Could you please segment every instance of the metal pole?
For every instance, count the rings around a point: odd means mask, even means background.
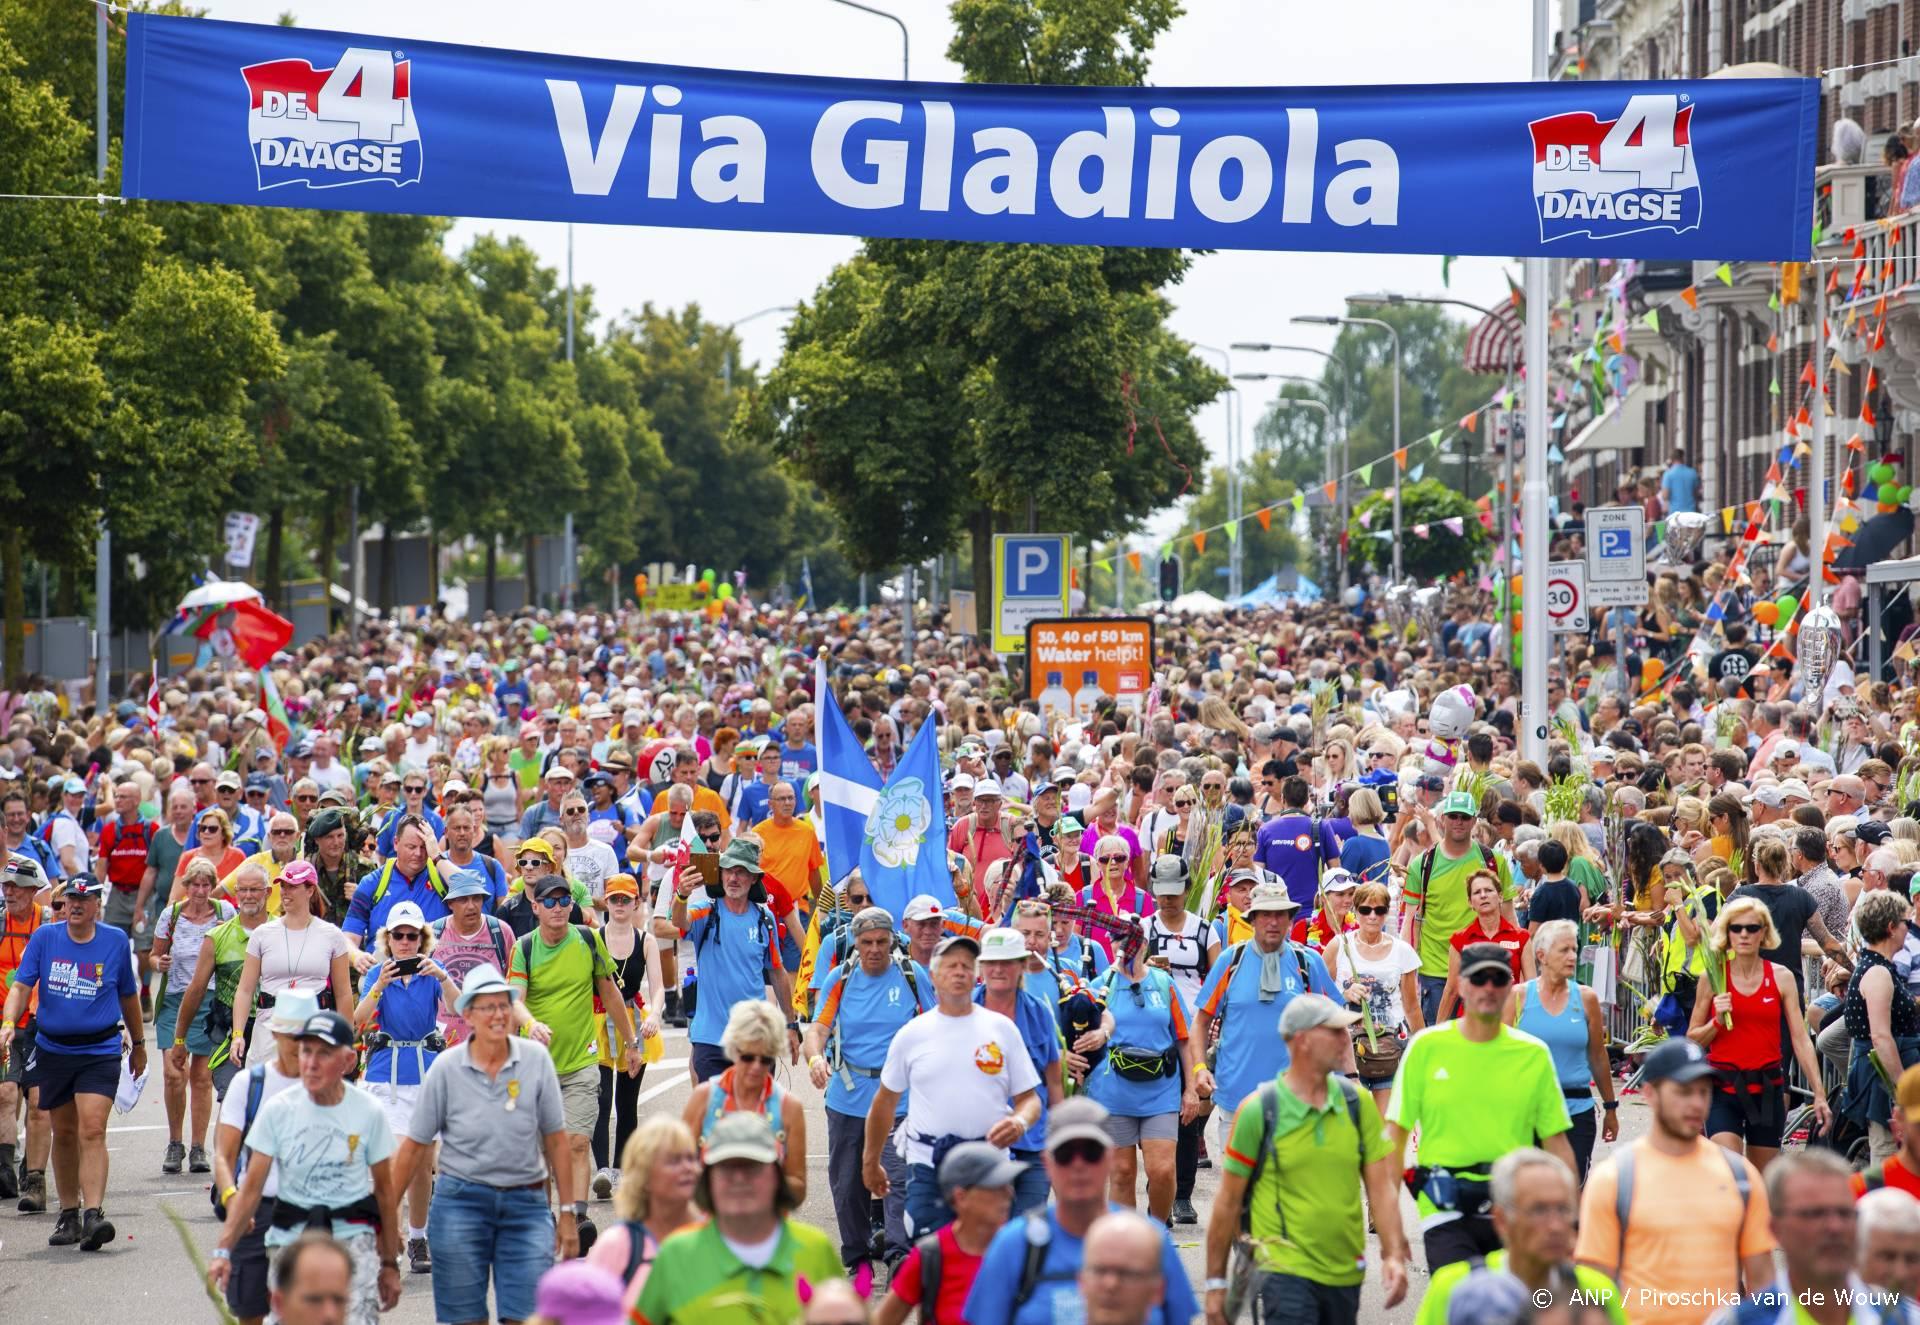
[[[902,575],[902,637],[904,660],[910,665],[914,657],[914,614],[915,568],[910,562],[904,569]]]
[[[361,591],[362,555],[359,515],[360,486],[355,482],[350,488],[348,505],[349,539],[348,566],[348,628],[350,637],[357,637],[359,605],[363,595]]]
[[[573,364],[575,356],[575,295],[573,249],[573,226],[570,222],[567,226],[567,270],[565,352],[566,362]],[[561,597],[563,607],[571,609],[574,589],[574,514],[570,511],[565,514],[563,530],[563,558]]]
[[[1393,412],[1394,483],[1392,508],[1393,536],[1392,570],[1394,583],[1402,581],[1402,489],[1404,471],[1400,468],[1401,434],[1401,383],[1402,371],[1400,335],[1389,323],[1388,327],[1393,339],[1394,369],[1392,400]]]
[[[1522,753],[1539,767],[1546,767],[1548,740],[1547,682],[1550,658],[1546,595],[1548,477],[1547,473],[1548,339],[1549,272],[1546,258],[1525,259],[1526,438],[1525,484],[1522,501],[1524,576],[1522,599]],[[1536,82],[1547,77],[1548,0],[1533,0],[1531,75]],[[1617,659],[1624,673],[1624,653]]]
[[[97,657],[94,695],[95,713],[104,713],[110,698],[111,644],[111,585],[112,555],[111,533],[103,510],[96,541],[96,600],[95,623]],[[107,10],[104,4],[96,4],[95,54],[96,58],[96,167],[101,189],[104,194],[108,165],[108,39]]]
[[[1117,541],[1114,564],[1115,568],[1115,609],[1119,612],[1125,612],[1125,598],[1126,556],[1124,542]]]
[[[902,80],[910,80],[910,44],[908,30],[904,22],[892,13],[852,0],[833,0],[836,3],[887,19],[899,27],[903,41],[902,64]]]
[[[1824,570],[1828,500],[1826,495],[1828,428],[1826,413],[1826,284],[1815,279],[1813,340],[1814,398],[1811,409],[1812,433],[1808,474],[1808,496],[1810,569],[1804,610],[1809,611],[1821,604],[1825,593]]]

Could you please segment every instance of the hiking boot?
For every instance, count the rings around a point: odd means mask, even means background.
[[[89,1208],[84,1212],[81,1225],[80,1250],[90,1252],[97,1251],[114,1240],[115,1232],[113,1224],[105,1218],[100,1208]]]
[[[203,1146],[195,1145],[190,1150],[188,1160],[188,1170],[192,1173],[207,1173],[211,1171],[211,1166]]]
[[[19,1194],[19,1182],[14,1160],[13,1147],[0,1148],[0,1199],[9,1200],[16,1198]]]
[[[46,1177],[43,1170],[27,1170],[20,1186],[20,1196],[16,1209],[21,1213],[31,1214],[44,1212],[47,1208]]]
[[[612,1175],[609,1168],[603,1167],[596,1171],[591,1182],[591,1191],[594,1198],[602,1200],[608,1199],[612,1195],[613,1183]]]
[[[667,1026],[675,1028],[685,1028],[688,1024],[688,1020],[681,1012],[681,991],[677,989],[669,989],[666,993],[663,1020]]]
[[[1197,1214],[1190,1200],[1186,1199],[1176,1199],[1172,1206],[1171,1217],[1171,1222],[1176,1225],[1190,1225],[1197,1224]]]
[[[74,1245],[80,1242],[82,1235],[80,1211],[76,1209],[62,1209],[59,1213],[55,1227],[48,1240],[48,1246],[65,1246]]]
[[[585,1258],[597,1239],[597,1228],[591,1217],[577,1217],[576,1226],[578,1245],[578,1256]]]
[[[411,1272],[415,1274],[427,1274],[431,1272],[432,1264],[428,1240],[424,1237],[409,1237],[407,1245],[407,1252],[409,1259]]]
[[[180,1174],[187,1154],[183,1142],[175,1140],[168,1143],[162,1165],[162,1171],[166,1174]]]

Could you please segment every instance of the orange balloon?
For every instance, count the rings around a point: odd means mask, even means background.
[[[1753,614],[1756,621],[1760,624],[1766,626],[1772,626],[1777,623],[1779,612],[1777,605],[1771,601],[1762,601],[1755,604],[1753,608]]]
[[[1510,595],[1516,599],[1523,595],[1523,575],[1516,574],[1510,578]]]
[[[1643,689],[1649,689],[1658,684],[1665,675],[1665,665],[1663,659],[1652,657],[1646,660],[1643,665],[1640,684]]]

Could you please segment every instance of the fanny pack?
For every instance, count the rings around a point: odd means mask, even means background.
[[[49,1033],[45,1037],[56,1053],[64,1052],[93,1046],[119,1039],[122,1027],[117,1023],[105,1030],[56,1036]]]
[[[1123,1044],[1114,1044],[1107,1050],[1114,1072],[1125,1081],[1147,1083],[1168,1079],[1178,1072],[1178,1057],[1172,1050],[1154,1051]]]
[[[1408,1172],[1408,1187],[1416,1196],[1424,1194],[1437,1210],[1472,1216],[1489,1216],[1492,1207],[1490,1178],[1464,1176],[1446,1168],[1417,1166]]]

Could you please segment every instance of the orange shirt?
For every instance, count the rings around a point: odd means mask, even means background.
[[[42,911],[37,901],[31,908],[27,921],[16,924],[9,910],[0,905],[0,1000],[11,989],[13,975],[19,964],[28,940],[42,922]],[[30,993],[23,1020],[32,1016],[37,1005],[38,985]]]
[[[1885,1160],[1882,1165],[1884,1186],[1903,1191],[1920,1199],[1920,1176],[1906,1169],[1900,1154],[1896,1153]],[[1856,1172],[1852,1177],[1852,1185],[1856,1198],[1866,1193],[1866,1174]]]
[[[797,817],[783,828],[770,819],[758,823],[753,830],[762,843],[761,863],[765,872],[764,879],[769,891],[780,899],[781,905],[775,909],[781,915],[809,896],[809,886],[813,871],[824,867],[824,857],[812,825],[808,819]]]

